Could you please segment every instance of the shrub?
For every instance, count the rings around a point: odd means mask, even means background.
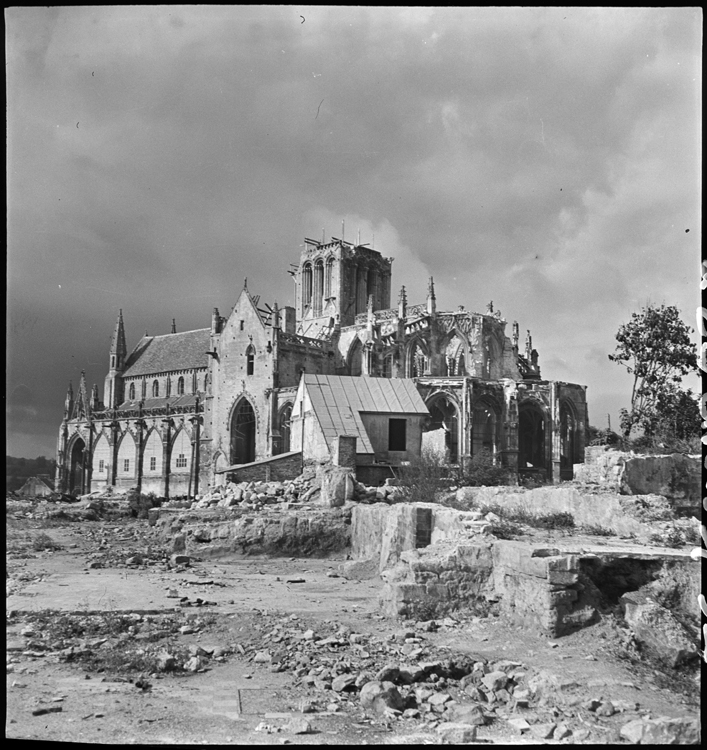
[[[503,518],[498,521],[491,522],[489,525],[489,532],[499,539],[509,540],[517,537],[523,535],[524,531],[520,525]]]
[[[446,488],[450,470],[444,461],[444,457],[431,451],[423,451],[422,455],[408,465],[400,468],[399,473],[400,486],[410,502],[436,502],[436,493]]]
[[[599,536],[613,536],[614,532],[610,529],[599,525],[588,524],[581,527],[581,532],[588,535]]]
[[[575,527],[574,518],[571,513],[565,512],[560,512],[537,516],[531,524],[538,528],[551,529],[570,529]]]
[[[674,526],[672,526],[662,531],[656,532],[650,535],[649,541],[660,546],[675,548],[679,548],[685,546],[686,540],[681,530]]]
[[[457,479],[458,483],[463,486],[495,486],[510,484],[510,477],[508,469],[494,462],[493,454],[485,448],[478,453],[474,455],[467,461],[459,472]]]
[[[56,542],[47,534],[42,532],[32,539],[32,547],[34,551],[54,550],[58,550],[62,549],[61,545]]]

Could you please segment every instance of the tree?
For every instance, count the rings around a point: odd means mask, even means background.
[[[650,438],[678,404],[686,405],[681,396],[680,384],[683,377],[691,372],[697,373],[697,361],[696,348],[689,337],[692,330],[680,319],[680,313],[676,307],[647,305],[638,313],[633,313],[630,321],[620,327],[616,335],[618,344],[615,353],[608,356],[610,360],[625,367],[634,378],[631,396],[631,409],[621,409],[621,427],[624,438],[628,438],[635,428],[641,429]]]

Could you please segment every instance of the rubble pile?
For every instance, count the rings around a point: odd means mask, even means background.
[[[638,703],[598,698],[580,703],[566,694],[578,686],[546,671],[538,671],[516,661],[461,654],[432,645],[427,634],[439,630],[454,630],[464,623],[452,618],[404,623],[407,629],[384,639],[327,621],[311,628],[296,615],[283,616],[267,615],[256,626],[260,635],[229,647],[257,669],[291,673],[302,696],[296,709],[305,714],[353,712],[370,722],[412,724],[421,729],[434,729],[446,742],[473,741],[479,727],[493,725],[527,738],[581,741],[589,739],[594,725],[605,738],[608,718],[624,713],[644,714],[639,721],[649,718]]]
[[[322,476],[327,473],[324,467],[320,467],[320,474],[310,468],[294,479],[282,481],[258,481],[228,482],[223,486],[211,488],[206,492],[197,496],[190,504],[190,509],[223,508],[241,508],[247,510],[261,510],[267,508],[274,510],[306,509],[321,503]],[[380,487],[367,486],[352,478],[353,492],[350,499],[359,503],[374,503],[378,502],[393,503],[403,501],[406,496],[405,489],[394,484],[395,480],[390,479]],[[184,506],[182,499],[176,499],[164,503],[162,507],[169,508],[179,508]]]
[[[30,613],[8,613],[8,624],[12,626],[21,625],[19,637],[9,637],[7,643],[7,672],[23,673],[22,662],[37,660],[76,663],[89,672],[103,672],[121,674],[135,672],[157,675],[163,672],[195,672],[204,669],[210,660],[224,661],[229,652],[227,648],[204,646],[194,643],[178,643],[180,636],[197,636],[212,623],[212,618],[200,616],[191,613],[159,614],[124,613],[112,612],[78,614],[49,611]]]

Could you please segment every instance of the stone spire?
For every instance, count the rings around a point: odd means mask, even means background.
[[[407,309],[407,298],[405,286],[403,285],[401,288],[398,301],[398,317],[402,319],[406,317]]]
[[[91,399],[90,404],[91,410],[97,411],[99,408],[99,399],[98,386],[94,383],[92,387],[91,394]]]
[[[172,320],[171,333],[174,334],[177,332],[176,329],[176,320],[174,317]]]
[[[64,419],[70,419],[73,410],[74,402],[74,394],[72,384],[70,380],[65,400],[64,413]]]
[[[514,321],[513,325],[512,334],[512,343],[514,348],[518,351],[519,337],[519,325],[517,321]]]
[[[436,299],[435,294],[433,277],[430,277],[428,285],[427,306],[427,312],[431,315],[435,313],[436,309]]]
[[[528,328],[526,337],[525,354],[527,360],[530,361],[532,353],[532,339],[530,330]]]
[[[119,314],[114,331],[111,343],[110,354],[110,370],[115,370],[120,371],[123,369],[127,355],[127,349],[125,337],[124,324],[122,313],[122,309],[120,309]]]
[[[280,315],[279,308],[277,302],[275,302],[272,311],[272,325],[271,323],[273,329],[280,329]]]

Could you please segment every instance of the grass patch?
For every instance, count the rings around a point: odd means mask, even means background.
[[[41,532],[33,538],[31,546],[34,551],[41,551],[50,550],[54,551],[63,549],[61,545],[51,538],[48,534]]]
[[[613,531],[605,527],[599,525],[587,524],[588,525],[583,525],[580,529],[581,532],[588,535],[597,536],[602,536],[606,537],[615,535]]]

